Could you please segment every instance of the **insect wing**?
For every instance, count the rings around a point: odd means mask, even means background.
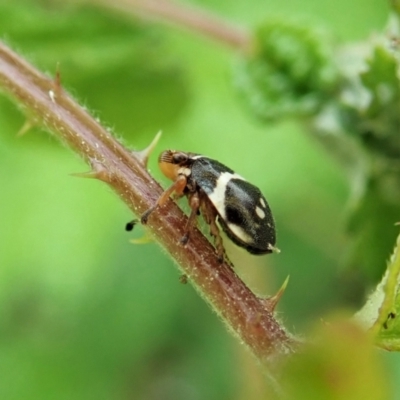
[[[258,188],[245,180],[232,178],[227,185],[225,195],[225,215],[221,224],[228,236],[237,244],[247,249],[251,253],[256,254],[271,253],[276,241],[275,226],[271,211],[266,200]]]
[[[220,225],[231,240],[251,253],[256,254],[268,253],[272,251],[271,246],[275,246],[275,227],[271,211],[266,200],[259,189],[245,180],[230,169],[217,161],[200,156],[196,159],[192,166],[192,178],[196,183],[205,193],[218,212]]]

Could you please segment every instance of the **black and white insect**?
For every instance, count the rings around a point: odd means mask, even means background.
[[[206,222],[210,227],[210,234],[215,238],[215,245],[218,257],[222,260],[224,256],[224,249],[217,221],[229,238],[237,245],[245,249],[250,253],[258,255],[270,253],[277,250],[275,247],[276,237],[274,220],[269,205],[259,189],[229,168],[217,161],[202,155],[172,150],[166,150],[160,154],[158,162],[162,173],[174,182],[160,197],[155,205],[142,214],[141,223],[146,224],[150,214],[165,203],[171,194],[175,193],[177,197],[187,196],[191,211],[181,243],[187,243],[192,228],[195,224],[197,216],[201,214]],[[135,220],[127,224],[127,230],[132,230]]]

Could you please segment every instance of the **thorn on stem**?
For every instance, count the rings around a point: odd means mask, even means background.
[[[264,299],[261,299],[265,308],[270,312],[274,312],[275,309],[286,289],[289,281],[290,276],[288,276],[285,280],[280,288],[275,295],[272,296]]]
[[[62,89],[61,82],[60,65],[59,61],[58,63],[57,61],[56,67],[56,71],[53,83],[55,91],[59,91]]]
[[[21,137],[25,135],[29,131],[36,125],[33,120],[28,118],[29,119],[26,119],[23,125],[19,130],[16,135],[17,137]]]
[[[57,95],[61,92],[62,88],[61,83],[60,66],[59,62],[57,62],[56,67],[56,72],[54,78],[52,82],[52,87],[53,88],[49,89],[48,94],[50,98],[53,103],[56,103],[56,99]]]
[[[131,238],[130,243],[137,244],[146,244],[152,242],[153,242],[153,238],[146,233],[140,238],[136,239],[132,239]]]
[[[99,162],[95,160],[90,159],[90,164],[92,168],[92,170],[87,172],[79,173],[73,173],[70,175],[77,177],[93,179],[97,179],[107,183],[110,182],[110,173],[104,166],[104,165]]]
[[[149,157],[153,151],[162,135],[162,131],[159,131],[154,138],[150,144],[144,149],[140,151],[133,151],[132,153],[146,168],[147,166]]]

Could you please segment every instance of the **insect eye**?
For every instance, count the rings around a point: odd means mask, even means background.
[[[188,157],[185,154],[181,153],[175,153],[172,158],[173,163],[176,164],[181,164],[187,161]]]

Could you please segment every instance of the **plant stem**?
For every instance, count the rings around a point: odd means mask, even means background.
[[[139,157],[125,148],[62,89],[58,80],[49,79],[0,42],[0,87],[26,109],[35,122],[43,125],[66,143],[92,166],[94,171],[92,176],[105,181],[120,197],[135,214],[139,215],[153,205],[163,191],[159,184],[150,176]],[[265,305],[250,290],[240,279],[229,265],[218,262],[215,250],[208,240],[196,229],[191,236],[189,243],[185,247],[179,242],[183,235],[187,218],[173,201],[169,201],[165,206],[155,212],[149,219],[147,227],[153,236],[176,262],[181,270],[240,340],[263,362],[274,356],[291,353],[295,344]]]
[[[248,50],[250,43],[250,35],[245,30],[238,27],[201,9],[190,6],[184,5],[167,0],[86,0],[97,5],[101,5],[109,9],[113,9],[121,11],[125,14],[138,15],[147,18],[156,19],[165,23],[173,24],[179,27],[183,27],[195,32],[199,33],[214,40],[239,50]]]

